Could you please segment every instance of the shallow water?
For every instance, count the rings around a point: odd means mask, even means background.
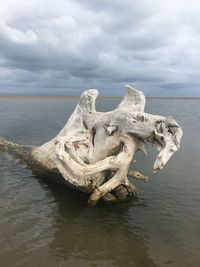
[[[140,192],[140,199],[136,202],[132,201],[118,204],[99,204],[93,208],[87,206],[85,195],[48,181],[48,177],[41,177],[37,176],[6,154],[0,153],[0,266],[123,266],[176,266],[180,267],[189,266],[200,267],[200,177],[199,170],[200,148],[199,143],[200,123],[200,99],[149,99],[147,102],[146,111],[156,114],[173,116],[180,124],[184,132],[180,150],[172,157],[163,170],[156,175],[152,175],[152,167],[157,152],[149,146],[147,158],[139,153],[137,157],[136,169],[151,177],[148,183],[136,182]],[[75,106],[77,100],[73,99],[0,99],[0,136],[25,144],[39,145],[56,135],[63,125]],[[109,110],[118,104],[118,99],[99,99],[98,104],[98,110]]]

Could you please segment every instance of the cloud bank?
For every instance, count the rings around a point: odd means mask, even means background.
[[[0,19],[0,94],[53,94],[78,95],[82,91],[88,88],[99,88],[104,95],[121,95],[123,92],[122,88],[126,83],[141,89],[148,95],[193,96],[200,96],[200,22],[199,18],[200,10],[200,1],[173,0],[175,1],[143,0],[138,1],[124,0],[97,1],[89,0],[82,1],[64,0],[33,0],[29,1],[21,0],[1,0]]]

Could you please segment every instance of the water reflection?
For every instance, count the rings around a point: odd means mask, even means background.
[[[54,221],[55,235],[53,241],[49,244],[50,253],[61,262],[75,266],[81,265],[88,266],[143,266],[157,266],[149,256],[148,253],[149,241],[144,229],[138,227],[134,227],[130,224],[129,209],[135,205],[140,205],[140,203],[131,202],[121,203],[113,205],[100,203],[97,207],[88,207],[86,203],[87,199],[85,195],[61,186],[52,183],[48,183],[48,186],[57,204],[57,211],[55,215],[55,223]],[[40,182],[44,184],[44,180],[40,178]]]

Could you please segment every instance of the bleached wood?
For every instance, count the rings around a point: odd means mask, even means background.
[[[88,202],[94,205],[99,199],[103,198],[108,201],[124,200],[137,194],[137,189],[128,179],[128,174],[129,166],[136,152],[140,150],[146,154],[145,146],[147,142],[155,144],[159,151],[152,170],[156,171],[161,170],[180,145],[180,141],[183,133],[177,122],[173,118],[149,114],[144,112],[145,102],[145,97],[143,93],[127,85],[125,95],[118,107],[110,112],[97,112],[95,108],[95,102],[99,92],[95,89],[91,89],[86,91],[82,94],[76,107],[66,124],[56,137],[39,147],[34,148],[31,155],[34,160],[34,162],[50,172],[58,171],[69,184],[77,189],[91,194]],[[147,177],[137,172],[129,172],[129,175],[139,179],[147,180]]]

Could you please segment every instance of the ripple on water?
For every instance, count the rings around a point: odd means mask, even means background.
[[[151,177],[149,183],[136,183],[139,189],[141,198],[139,202],[129,202],[113,205],[99,204],[96,208],[91,208],[86,205],[87,196],[48,182],[48,177],[36,176],[29,170],[20,165],[9,156],[5,154],[0,154],[0,242],[1,246],[0,255],[0,266],[113,266],[182,266],[199,266],[200,258],[199,254],[200,246],[200,212],[199,208],[200,194],[199,163],[200,153],[198,145],[200,104],[198,100],[191,101],[189,106],[187,100],[156,100],[152,99],[147,101],[147,111],[164,115],[172,115],[179,121],[184,131],[184,135],[180,151],[169,161],[164,170],[153,176],[151,172],[155,152],[149,148],[149,157],[144,157],[139,154],[136,169]],[[25,144],[40,144],[54,136],[66,121],[66,117],[70,114],[77,100],[69,100],[19,100],[6,100],[0,103],[0,132],[3,137],[9,138]],[[117,100],[104,100],[99,101],[98,108],[102,110],[110,109],[117,104]],[[192,115],[191,110],[196,110]]]

